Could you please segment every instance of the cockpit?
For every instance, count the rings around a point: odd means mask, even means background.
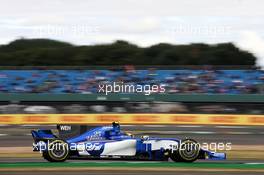
[[[120,126],[119,123],[113,121],[112,126],[107,126],[97,127],[86,132],[81,135],[78,136],[71,139],[67,140],[69,143],[72,142],[92,141],[101,140],[117,140],[133,138],[133,136],[129,133],[124,132],[120,130]]]
[[[112,125],[112,129],[105,131],[105,138],[110,140],[123,139],[128,138],[132,138],[133,136],[133,135],[129,133],[123,132],[120,130],[120,126],[119,123],[115,122],[113,122]]]

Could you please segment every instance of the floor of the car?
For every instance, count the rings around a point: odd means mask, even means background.
[[[67,159],[76,160],[117,160],[115,161],[122,160],[131,160],[146,161],[157,161],[157,160],[150,159],[148,158],[150,157],[143,157],[127,156],[118,156],[100,157],[84,156],[72,156]],[[165,160],[158,160],[158,161],[168,161],[168,159],[163,159]]]

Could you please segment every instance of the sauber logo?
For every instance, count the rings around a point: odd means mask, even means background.
[[[103,145],[99,143],[86,143],[86,150],[89,151],[93,151],[96,150],[94,151],[99,150],[101,149]]]
[[[60,130],[63,131],[70,131],[71,130],[71,126],[65,125],[60,125]]]
[[[86,137],[87,140],[101,140],[102,139],[102,135],[101,131],[95,131],[93,134]]]

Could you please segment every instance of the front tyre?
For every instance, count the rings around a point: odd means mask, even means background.
[[[47,160],[51,162],[63,162],[68,158],[69,152],[69,147],[67,143],[65,141],[61,140],[53,140],[48,143],[48,150],[44,152],[43,153],[43,157]]]
[[[200,151],[200,147],[198,143],[194,140],[190,139],[185,139],[187,140],[183,140],[180,142],[177,150],[171,151],[170,156],[171,159],[176,162],[192,162],[198,159]]]

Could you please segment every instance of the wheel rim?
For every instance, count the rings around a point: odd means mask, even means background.
[[[59,141],[56,141],[52,142],[49,148],[50,148],[49,154],[51,158],[55,159],[56,160],[62,160],[66,158],[68,153],[68,148],[67,143],[66,143],[63,141],[57,140]]]
[[[181,143],[181,147],[179,148],[181,148],[179,152],[180,156],[185,160],[190,161],[197,159],[198,155],[199,155],[199,151],[200,151],[198,143],[191,140],[186,140]]]

